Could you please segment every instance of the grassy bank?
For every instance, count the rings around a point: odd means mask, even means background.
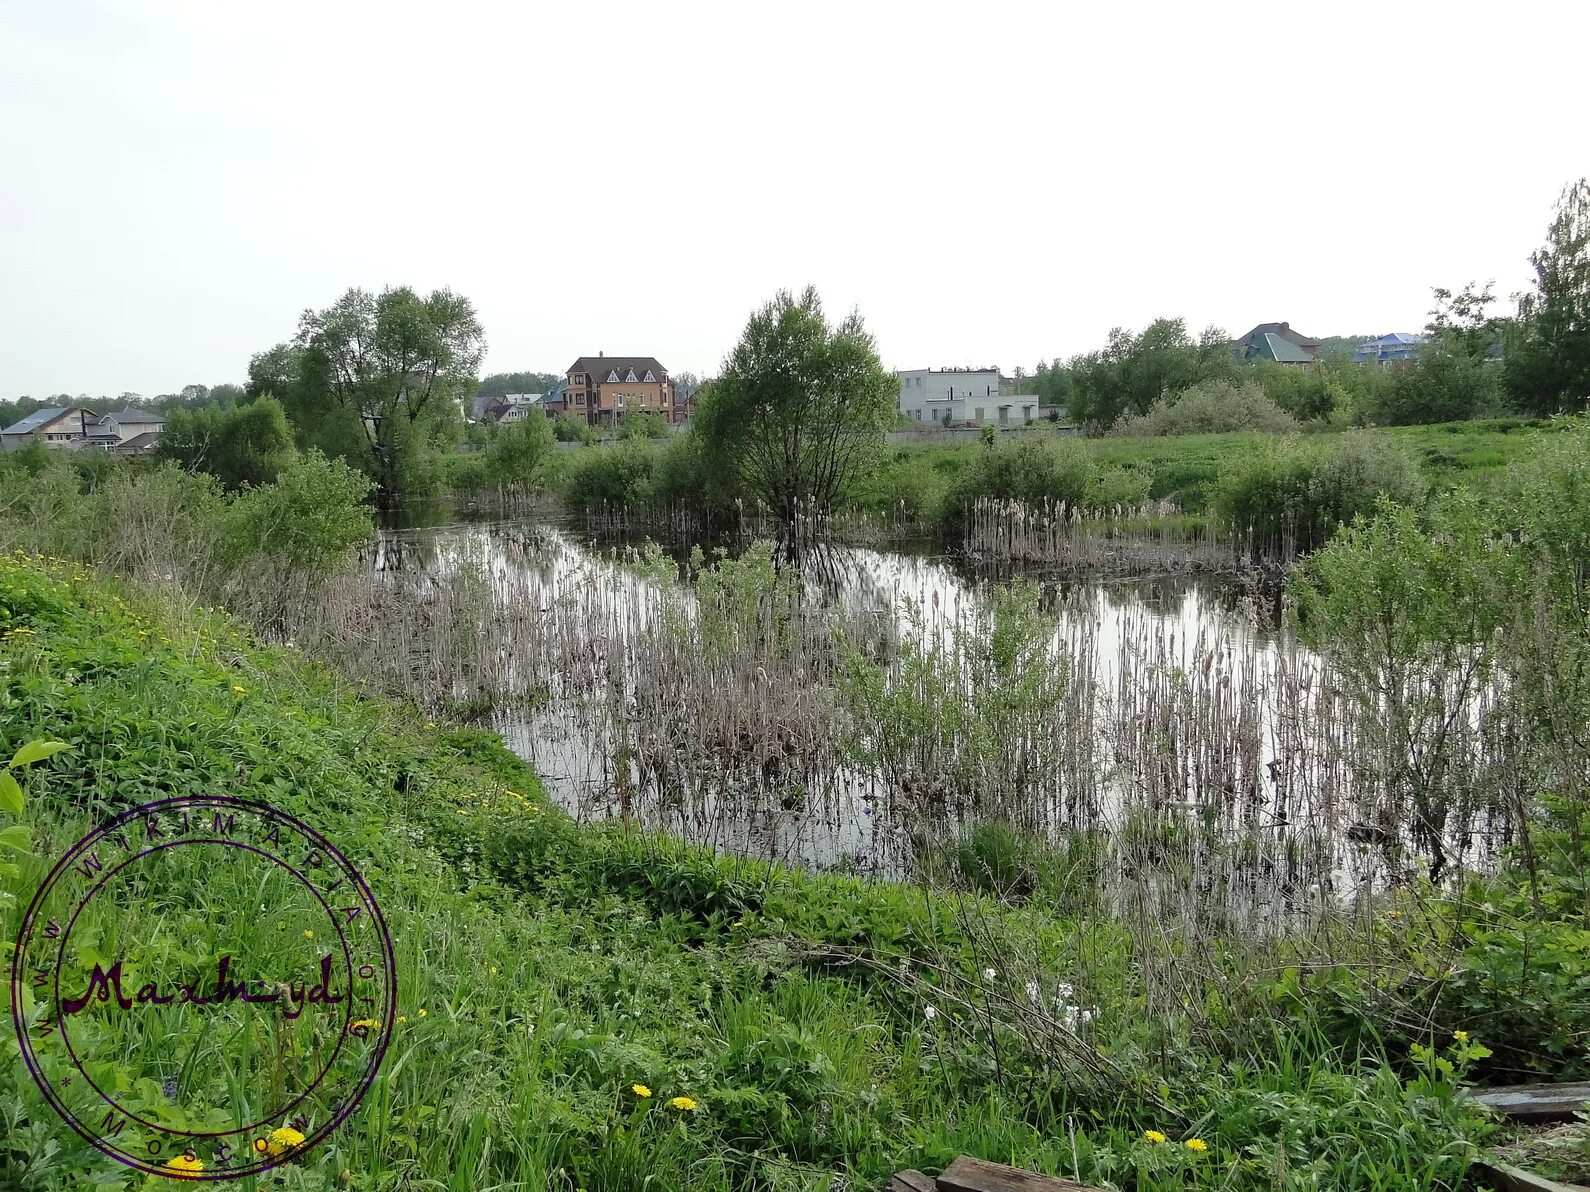
[[[261,647],[228,619],[66,564],[19,557],[0,562],[0,720],[7,752],[40,738],[70,745],[26,773],[24,823],[33,842],[12,887],[26,897],[64,846],[108,813],[158,797],[216,791],[266,800],[306,819],[344,850],[370,883],[395,935],[401,995],[388,1060],[359,1113],[326,1144],[257,1182],[296,1188],[866,1188],[904,1165],[935,1169],[964,1152],[1121,1188],[1455,1188],[1489,1126],[1453,1098],[1456,1082],[1485,1049],[1453,1035],[1467,1020],[1426,1023],[1419,1052],[1380,1036],[1351,962],[1309,974],[1310,941],[1142,935],[1109,918],[928,891],[778,870],[611,828],[578,827],[545,803],[536,778],[491,735],[432,725],[410,706],[368,696],[293,650]],[[128,1188],[139,1182],[72,1135],[39,1096],[9,1040],[0,1080],[0,1183],[26,1189]],[[180,968],[202,973],[256,911],[217,881],[205,914],[186,918]],[[1446,965],[1452,923],[1436,900],[1421,907],[1427,927],[1388,933]],[[174,1100],[129,1059],[111,1075],[135,1097]],[[200,1072],[184,1074],[171,1114],[208,1091]],[[1180,971],[1199,980],[1151,989],[1144,974]],[[1366,959],[1390,944],[1385,933],[1352,943]],[[135,901],[116,912],[172,925]]]

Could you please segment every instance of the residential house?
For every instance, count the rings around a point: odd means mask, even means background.
[[[161,415],[129,406],[117,411],[102,415],[88,429],[88,444],[108,450],[114,450],[134,439],[140,439],[147,435],[157,438],[163,426],[164,419]]]
[[[0,447],[7,451],[15,450],[36,440],[51,448],[80,446],[87,442],[89,429],[99,420],[94,412],[83,407],[47,408],[37,410],[0,431]]]
[[[899,409],[906,418],[919,422],[943,425],[972,424],[1023,425],[1034,422],[1040,415],[1038,395],[1015,395],[1015,383],[1002,375],[997,367],[969,367],[902,371],[897,374],[900,382]]]
[[[147,455],[153,452],[158,443],[159,431],[144,431],[107,448],[111,453],[119,455],[136,456]]]
[[[672,384],[665,368],[653,357],[607,357],[601,352],[595,357],[581,356],[566,371],[566,409],[593,424],[616,424],[624,413],[659,413],[673,422],[677,420]]]
[[[1314,360],[1321,342],[1294,331],[1287,322],[1260,324],[1231,345],[1234,356],[1241,361],[1266,360],[1307,369]]]
[[[1426,341],[1424,336],[1410,333],[1391,333],[1359,345],[1352,358],[1355,363],[1374,363],[1385,365],[1417,359],[1422,346]]]
[[[567,379],[562,377],[547,392],[543,397],[541,404],[548,417],[553,418],[567,411],[567,398],[569,386]]]

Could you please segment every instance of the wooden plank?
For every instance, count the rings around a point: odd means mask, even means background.
[[[936,1192],[934,1179],[912,1168],[892,1175],[883,1192]]]
[[[1499,1192],[1590,1192],[1584,1185],[1561,1183],[1512,1166],[1495,1159],[1477,1161],[1472,1168]]]
[[[1473,1090],[1468,1093],[1470,1099],[1494,1109],[1506,1116],[1521,1121],[1542,1121],[1572,1118],[1590,1099],[1590,1082],[1522,1085]]]
[[[1089,1188],[1071,1181],[1042,1175],[962,1155],[936,1180],[937,1192],[1100,1192],[1095,1188]]]

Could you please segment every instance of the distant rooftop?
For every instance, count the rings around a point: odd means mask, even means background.
[[[4,434],[22,434],[29,433],[53,421],[76,407],[51,407],[35,411],[0,432]]]

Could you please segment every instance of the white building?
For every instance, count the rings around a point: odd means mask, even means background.
[[[1040,416],[1038,395],[1014,395],[1012,382],[1002,376],[997,367],[908,370],[897,373],[900,381],[899,408],[905,417],[913,421],[943,425],[975,424],[1020,425],[1032,422]]]

